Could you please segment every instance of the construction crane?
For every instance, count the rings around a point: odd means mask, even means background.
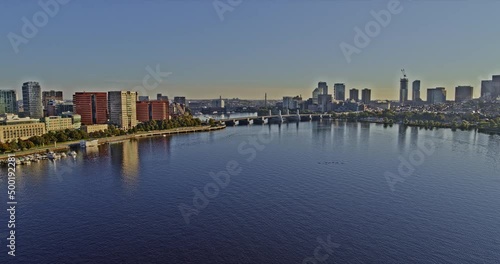
[[[408,78],[407,77],[405,70],[406,69],[401,69],[402,74],[403,72],[404,78]]]

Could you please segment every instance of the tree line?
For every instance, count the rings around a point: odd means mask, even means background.
[[[33,136],[26,140],[18,139],[5,142],[0,142],[0,153],[12,152],[20,150],[27,150],[32,148],[52,145],[55,143],[59,143],[72,141],[92,139],[133,134],[141,131],[145,132],[157,130],[163,130],[184,127],[202,126],[202,122],[198,118],[194,118],[190,115],[185,115],[168,120],[150,121],[139,124],[135,127],[126,131],[118,128],[112,125],[108,125],[108,129],[89,133],[82,130],[74,129],[69,129],[58,131],[51,131],[40,136]]]

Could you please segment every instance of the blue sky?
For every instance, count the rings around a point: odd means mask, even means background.
[[[158,64],[162,72],[171,72],[151,94],[162,93],[170,96],[183,95],[189,98],[214,98],[218,97],[263,98],[266,91],[270,98],[301,94],[308,99],[319,81],[327,81],[332,91],[334,82],[345,82],[348,88],[371,88],[373,96],[380,99],[397,99],[400,69],[405,68],[411,81],[421,79],[423,89],[439,86],[447,87],[449,98],[454,98],[454,87],[458,85],[471,85],[475,87],[475,96],[479,95],[480,81],[500,72],[500,29],[498,19],[499,1],[401,1],[403,12],[393,15],[391,21],[359,54],[353,54],[351,64],[347,62],[339,46],[343,42],[353,44],[355,27],[364,28],[367,23],[374,20],[370,12],[386,9],[389,1],[325,0],[245,0],[232,11],[224,13],[224,21],[220,20],[211,0],[89,1],[73,0],[66,4],[27,42],[19,45],[19,53],[15,53],[7,34],[11,32],[22,36],[23,16],[31,21],[34,14],[43,10],[37,1],[4,0],[0,4],[1,25],[0,30],[0,89],[20,89],[22,82],[30,80],[40,81],[43,89],[62,89],[67,99],[76,91],[130,90],[139,85],[147,74],[146,66],[155,68]]]

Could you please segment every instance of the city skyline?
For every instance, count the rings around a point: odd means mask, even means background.
[[[481,5],[468,2],[443,3],[401,2],[403,9],[360,54],[353,54],[351,63],[346,62],[338,44],[343,42],[352,43],[356,27],[362,27],[373,18],[369,12],[383,10],[387,3],[383,1],[367,2],[316,2],[254,3],[247,1],[225,15],[225,19],[221,22],[211,2],[132,3],[115,6],[111,3],[100,3],[100,8],[94,10],[89,3],[72,1],[62,7],[45,27],[40,28],[37,36],[20,46],[18,54],[14,52],[8,38],[0,43],[7,66],[0,73],[0,88],[20,90],[19,83],[31,80],[39,81],[46,90],[62,90],[68,95],[78,91],[133,90],[148,73],[146,67],[154,68],[158,65],[161,71],[171,73],[148,96],[160,93],[185,96],[189,98],[215,98],[221,95],[228,98],[259,99],[267,93],[269,99],[280,99],[284,94],[305,95],[315,88],[318,81],[330,83],[346,83],[346,89],[372,89],[372,98],[398,100],[400,69],[405,67],[410,82],[417,79],[422,81],[421,90],[434,87],[446,87],[450,98],[454,98],[454,87],[473,85],[475,98],[479,97],[481,82],[500,71],[494,41],[483,42],[475,40],[497,38],[491,31],[482,29],[494,23],[494,13],[500,3],[486,2]],[[20,34],[23,24],[22,17],[30,18],[41,8],[36,1],[8,2],[9,12],[3,13],[6,23],[0,33],[6,36],[11,32]],[[111,11],[124,14],[110,22],[107,16]],[[342,26],[331,22],[331,16],[339,16],[343,21]],[[460,19],[481,12],[481,19]],[[463,52],[471,46],[475,47],[476,53]],[[171,27],[174,23],[183,25],[182,30]],[[436,38],[446,31],[448,38]],[[316,19],[305,19],[314,13]],[[85,20],[92,13],[92,21]],[[322,39],[321,43],[310,40]]]

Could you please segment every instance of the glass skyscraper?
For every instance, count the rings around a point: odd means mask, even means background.
[[[25,115],[35,119],[39,118],[43,118],[43,111],[41,85],[37,82],[27,82],[23,84],[22,88],[23,102],[23,106]]]

